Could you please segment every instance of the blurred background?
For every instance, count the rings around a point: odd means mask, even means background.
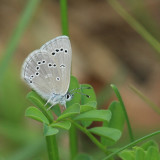
[[[119,1],[124,10],[128,13],[149,33],[148,42],[145,40],[142,29],[139,33],[135,30],[135,22],[131,19],[128,21],[118,13],[120,9],[115,9],[116,5],[112,1],[102,0],[68,0],[68,7],[69,29],[70,36],[73,54],[72,65],[72,74],[77,77],[80,83],[88,83],[92,85],[96,91],[98,104],[98,108],[107,108],[111,101],[117,99],[110,87],[111,82],[116,84],[123,98],[135,136],[138,137],[160,129],[160,116],[128,86],[132,84],[138,89],[154,103],[160,107],[160,50],[156,49],[153,39],[160,40],[160,1],[156,0],[125,0]],[[47,0],[38,2],[36,6],[28,25],[26,27],[14,52],[11,52],[12,56],[8,56],[8,64],[1,78],[0,87],[0,160],[47,160],[47,156],[45,144],[43,137],[41,124],[24,116],[25,110],[30,104],[26,99],[26,95],[31,89],[26,86],[20,77],[21,67],[23,62],[30,52],[41,47],[46,42],[62,34],[61,31],[60,6],[58,0]],[[28,1],[14,0],[1,0],[0,11],[0,63],[3,63],[6,51],[12,38],[16,28],[22,16]],[[62,131],[63,136],[59,135],[59,141],[61,156],[65,160],[64,157],[68,157],[68,136],[66,132]],[[93,144],[82,134],[80,146],[81,150],[85,152],[87,147]],[[92,147],[90,152],[99,158],[101,153]],[[127,140],[123,138],[120,142],[121,146]],[[127,131],[122,135],[127,138]],[[160,48],[159,42],[156,48]]]

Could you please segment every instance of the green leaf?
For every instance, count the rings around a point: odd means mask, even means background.
[[[133,151],[127,150],[125,150],[119,153],[119,157],[123,159],[121,160],[135,160],[135,156]]]
[[[159,160],[159,156],[160,157],[158,149],[155,147],[152,146],[148,148],[146,155],[145,160]]]
[[[124,126],[125,120],[124,114],[120,103],[116,101],[114,101],[110,104],[109,108],[110,112],[111,110],[112,116],[109,122],[108,123],[104,122],[103,121],[103,126],[106,127],[114,128],[120,130],[122,132]],[[107,145],[105,146],[110,146],[114,144],[115,142],[109,140],[103,137],[101,137],[101,140],[102,144]]]
[[[54,121],[53,120],[53,117],[51,111],[49,110],[48,112],[47,108],[50,106],[46,105],[48,106],[44,106],[46,102],[45,101],[45,100],[40,97],[35,91],[32,91],[27,94],[27,99],[29,100],[40,109],[50,122]]]
[[[81,92],[91,97],[89,97],[89,98],[84,95],[81,96],[81,103],[82,105],[86,104],[90,102],[96,101],[96,96],[94,90],[92,86],[87,84],[83,84],[79,86],[81,86]],[[91,89],[86,89],[86,88],[90,88]]]
[[[80,104],[76,103],[66,109],[57,119],[57,121],[67,118],[80,113]]]
[[[59,132],[59,130],[55,128],[52,128],[52,127],[45,124],[44,125],[44,132],[43,130],[44,136],[48,136],[55,135]]]
[[[85,112],[75,117],[74,120],[83,120],[98,121],[109,121],[111,117],[111,112],[108,110],[90,110],[92,111]]]
[[[155,141],[151,140],[149,141],[148,141],[145,143],[141,145],[141,149],[142,147],[146,152],[150,146],[152,146],[158,148],[158,145]]]
[[[74,159],[75,160],[93,160],[93,159],[90,155],[82,153],[78,154]]]
[[[95,127],[88,130],[93,133],[106,138],[115,142],[118,140],[119,140],[120,136],[121,136],[121,132],[118,130],[113,128],[103,127]]]
[[[145,160],[145,154],[144,150],[140,147],[136,147],[135,152],[135,160]]]
[[[72,92],[70,91],[74,89],[80,88],[80,86],[77,79],[73,76],[71,76],[69,89],[68,92],[71,93],[69,92],[73,93],[74,93],[74,91]],[[76,103],[80,103],[81,97],[81,95],[80,94],[76,94],[76,92],[73,96],[72,100],[67,102],[66,104],[67,108],[72,105]]]
[[[25,113],[25,117],[26,116],[36,120],[41,122],[44,123],[49,124],[49,122],[45,115],[38,109],[34,107],[31,107],[27,108],[27,109]]]
[[[112,115],[111,119],[108,124],[108,127],[119,129],[121,131],[123,131],[125,120],[124,114],[121,106],[120,102],[114,101],[110,104],[109,109],[111,111]]]
[[[96,101],[91,101],[86,104],[79,106],[81,107],[80,110],[81,113],[86,112],[91,110],[96,109],[97,103]],[[81,124],[85,127],[87,127],[91,125],[92,123],[92,121],[83,121],[85,120],[81,121]]]
[[[96,109],[97,103],[96,101],[91,101],[85,104],[80,106],[80,111],[81,113],[91,110]]]
[[[50,126],[52,127],[64,129],[69,130],[71,126],[71,123],[68,121],[63,121],[56,123],[52,123]]]

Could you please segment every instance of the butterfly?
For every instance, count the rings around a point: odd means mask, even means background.
[[[47,100],[46,105],[49,103],[52,105],[47,109],[49,109],[52,107],[57,104],[60,104],[66,107],[66,102],[71,100],[73,96],[74,95],[68,92],[70,81],[71,64],[72,56],[72,51],[70,41],[68,36],[59,36],[49,41],[43,45],[40,49],[36,50],[29,54],[29,55],[25,60],[22,67],[21,76],[29,86],[31,88],[37,92],[40,96],[46,100]]]

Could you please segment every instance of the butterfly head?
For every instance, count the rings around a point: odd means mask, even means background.
[[[68,94],[65,95],[66,101],[70,101],[73,97],[75,93],[76,95],[76,93],[82,95],[87,96],[85,97],[90,98],[90,96],[81,92],[80,92],[77,90],[84,89],[92,89],[89,87],[85,87],[81,88],[77,88],[73,89],[66,93]]]
[[[73,94],[72,94],[68,92],[67,93],[65,96],[65,100],[68,101],[69,101],[73,98]]]

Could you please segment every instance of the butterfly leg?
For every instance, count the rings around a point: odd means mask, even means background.
[[[45,106],[51,101],[52,97],[52,95],[47,101],[45,105],[43,106]]]
[[[57,104],[58,103],[56,103],[52,104],[49,108],[46,109],[49,110],[53,107],[53,106]]]

